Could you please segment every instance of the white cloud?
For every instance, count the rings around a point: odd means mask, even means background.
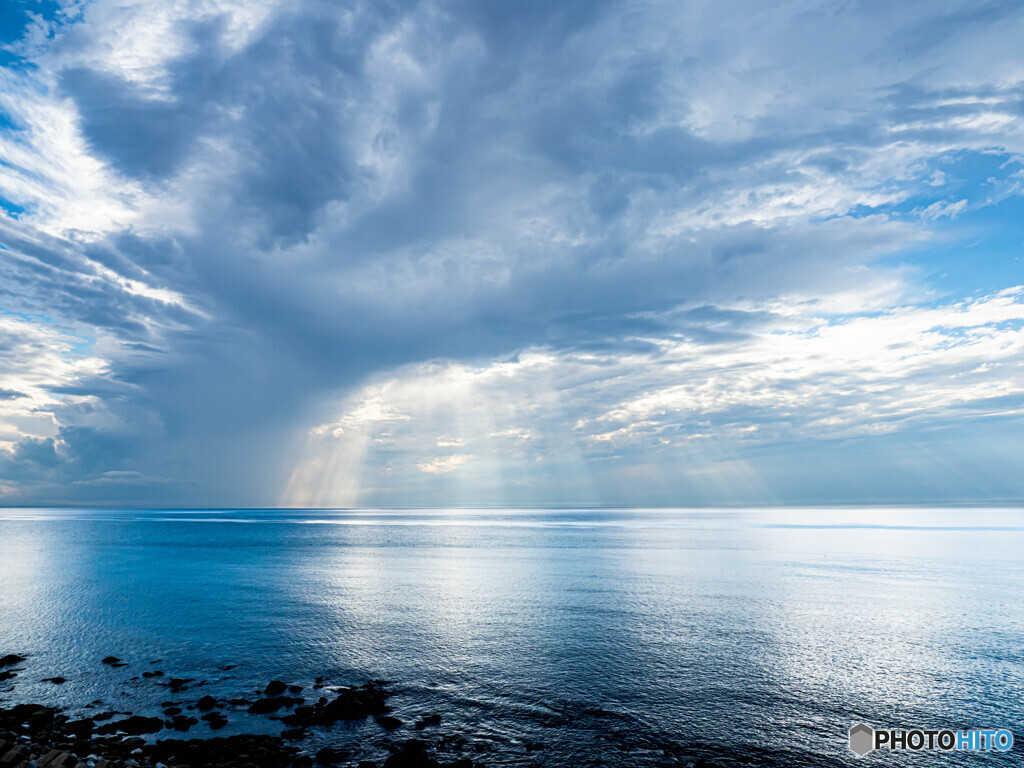
[[[472,455],[464,454],[455,454],[436,458],[431,461],[423,463],[418,463],[417,466],[422,472],[430,474],[443,474],[451,472],[457,469],[464,464],[474,458]]]
[[[529,473],[531,466],[574,453],[593,459],[611,455],[628,464],[652,453],[682,457],[703,453],[711,442],[721,451],[728,445],[769,444],[793,440],[828,441],[891,433],[912,424],[939,424],[986,416],[1024,414],[1024,289],[1014,288],[971,300],[925,307],[911,306],[867,314],[821,317],[800,301],[744,330],[745,338],[724,343],[692,342],[679,333],[663,337],[648,351],[580,354],[547,350],[521,354],[519,363],[500,362],[471,368],[459,363],[413,366],[370,386],[358,402],[373,401],[382,412],[405,414],[400,426],[389,421],[388,477],[374,491],[386,490],[386,482],[402,484],[401,464],[428,474],[447,474],[474,458],[484,465]],[[455,427],[460,431],[459,444],[473,444],[474,455],[433,456],[437,446],[455,442],[435,437]],[[366,472],[381,459],[366,456]],[[564,435],[572,436],[567,450]],[[324,443],[315,450],[329,452]]]
[[[74,390],[82,383],[108,371],[107,362],[101,358],[78,350],[85,340],[60,327],[39,318],[31,319],[0,313],[0,338],[4,339],[0,351],[0,389],[10,393],[10,397],[0,398],[0,446],[11,452],[17,443],[24,438],[50,438],[57,435],[58,422],[55,412],[66,404],[82,403],[94,399],[88,395],[59,393],[63,390]]]

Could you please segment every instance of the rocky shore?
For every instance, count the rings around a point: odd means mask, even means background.
[[[391,714],[386,700],[393,694],[385,681],[375,680],[355,686],[334,686],[318,676],[313,684],[310,697],[302,686],[278,680],[269,681],[258,696],[223,699],[207,695],[197,698],[188,694],[192,680],[168,676],[161,670],[148,670],[140,676],[166,688],[169,695],[159,714],[107,710],[99,699],[86,706],[91,710],[88,716],[72,716],[59,708],[25,702],[0,710],[0,768],[312,768],[319,765],[358,768],[481,768],[484,764],[452,754],[452,737],[396,739],[386,745],[391,754],[379,762],[357,758],[347,748],[323,747],[311,754],[295,744],[304,742],[312,731],[324,732],[341,722],[372,720],[386,734],[405,724]],[[284,727],[280,735],[246,734],[200,738],[155,738],[166,731],[185,733],[201,724],[211,732],[226,726],[230,712],[242,711],[277,721]],[[0,681],[12,681],[24,672],[25,655],[9,654],[0,658]],[[439,714],[426,714],[409,726],[424,734],[442,722]],[[113,667],[127,666],[118,657],[109,656],[98,662]],[[41,679],[58,686],[67,682],[62,676]]]

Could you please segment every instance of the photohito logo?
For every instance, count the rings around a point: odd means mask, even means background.
[[[942,751],[1009,751],[1013,745],[1013,734],[1007,729],[940,730],[932,729],[916,729],[908,730],[898,729],[879,730],[860,722],[849,729],[849,748],[860,758],[875,750],[882,749],[905,751],[937,750]]]

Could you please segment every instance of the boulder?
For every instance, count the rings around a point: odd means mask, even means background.
[[[266,696],[273,697],[279,696],[287,690],[287,685],[283,682],[279,680],[273,680],[264,688],[264,693]]]

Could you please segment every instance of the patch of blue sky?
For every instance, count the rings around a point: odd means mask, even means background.
[[[923,247],[901,254],[899,260],[918,269],[923,280],[942,295],[960,297],[994,292],[1024,283],[1024,197],[1015,196],[996,203],[973,208],[969,205],[953,219],[938,220],[933,226],[937,239]]]
[[[0,67],[32,66],[17,50],[15,46],[24,36],[27,27],[33,21],[33,17],[49,22],[57,21],[61,16],[62,10],[61,4],[53,0],[1,0],[0,5]]]
[[[879,264],[913,267],[926,286],[936,292],[936,301],[994,292],[1024,283],[1024,158],[997,150],[949,152],[936,158],[921,169],[918,190],[896,204],[876,207],[860,206],[845,214],[856,218],[882,214],[901,219],[926,222],[933,236],[919,245],[882,259]]]
[[[51,317],[43,313],[28,313],[15,310],[11,310],[0,306],[0,314],[15,317],[28,322],[56,325],[56,321]]]
[[[0,110],[0,131],[14,131],[19,130],[19,126],[16,125],[12,118],[1,109]]]
[[[72,344],[68,351],[70,355],[92,356],[97,339],[93,336],[76,334],[65,330],[64,335],[76,340]]]
[[[67,324],[58,321],[46,313],[29,313],[0,307],[0,314],[18,318],[23,321],[39,325],[51,326],[64,336],[72,340],[69,347],[65,350],[65,354],[87,356],[91,356],[96,345],[96,336],[81,333],[67,328]]]
[[[18,219],[21,214],[25,211],[24,207],[17,204],[1,195],[0,196],[0,207],[7,216],[14,219]]]

